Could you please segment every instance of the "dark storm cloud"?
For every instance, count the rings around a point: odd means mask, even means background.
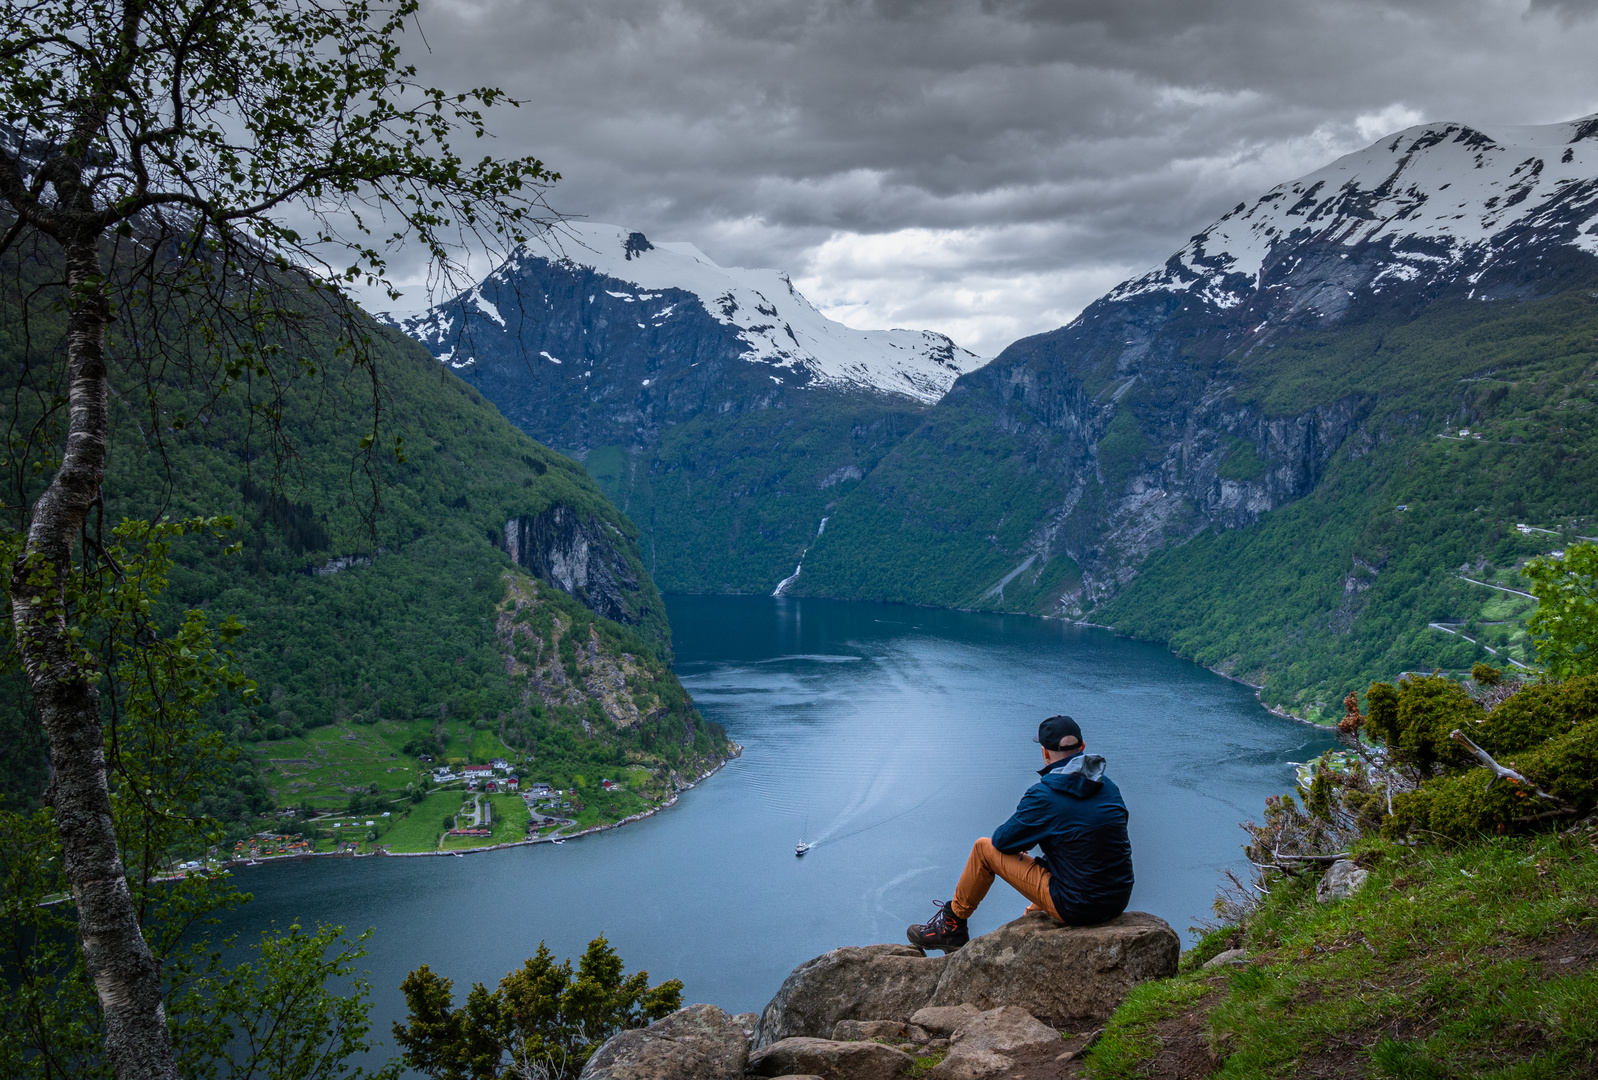
[[[810,296],[858,325],[929,325],[989,353],[1019,334],[1055,326],[1120,278],[1159,261],[1234,202],[1420,119],[1459,119],[1482,124],[1551,122],[1598,109],[1598,21],[1584,0],[1505,3],[1236,0],[679,0],[673,4],[600,0],[427,0],[420,20],[433,51],[408,56],[439,86],[500,85],[527,104],[495,114],[499,152],[536,152],[565,177],[550,195],[557,210],[630,225],[661,239],[691,240],[721,262],[789,268]]]

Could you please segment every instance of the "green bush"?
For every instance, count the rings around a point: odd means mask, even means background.
[[[1460,748],[1449,739],[1450,732],[1456,728],[1471,730],[1484,719],[1483,709],[1457,683],[1439,676],[1412,676],[1402,680],[1397,688],[1385,683],[1373,684],[1367,694],[1370,730],[1385,743],[1395,763],[1429,771],[1439,763],[1458,763],[1462,761]]]
[[[1495,707],[1469,735],[1502,764],[1525,775],[1528,785],[1493,780],[1490,770],[1479,766],[1429,779],[1415,790],[1396,796],[1389,831],[1400,834],[1421,830],[1461,839],[1485,832],[1507,832],[1555,816],[1569,818],[1598,806],[1598,679],[1588,678],[1528,686]],[[1399,714],[1409,695],[1421,700],[1412,711],[1423,715],[1425,702],[1436,698],[1406,679],[1396,694]],[[1546,792],[1552,799],[1539,798],[1533,788]]]

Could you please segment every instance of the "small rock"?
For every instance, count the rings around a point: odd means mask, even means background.
[[[935,1035],[948,1035],[979,1014],[981,1010],[971,1003],[945,1006],[936,1006],[919,1009],[910,1018],[910,1022]]]
[[[1063,926],[1043,913],[1028,914],[972,941],[948,957],[928,1005],[972,1004],[984,1010],[1010,1004],[1051,1023],[1067,1026],[1078,1020],[1106,1020],[1136,984],[1176,974],[1181,940],[1165,921],[1147,913],[1128,912],[1097,926]]]
[[[774,1080],[824,1080],[826,1079],[815,1074],[789,1074],[782,1077],[774,1078]]]
[[[668,1015],[646,1028],[622,1031],[601,1046],[582,1071],[580,1080],[741,1080],[748,1057],[748,1040],[733,1018],[716,1006],[698,1003]]]
[[[927,1048],[928,1052],[946,1052],[950,1047],[951,1043],[950,1039],[942,1037],[934,1038],[928,1043]]]
[[[798,1074],[813,1074],[828,1080],[884,1080],[912,1067],[915,1059],[899,1050],[873,1042],[840,1042],[815,1038],[795,1037],[782,1040],[757,1050],[749,1055],[746,1071],[752,1077],[777,1077]]]
[[[1000,1054],[1022,1054],[1058,1048],[1061,1038],[1057,1031],[1041,1022],[1024,1010],[1010,1005],[980,1013],[960,1027],[951,1038],[954,1050],[973,1049],[991,1051]]]
[[[1323,876],[1316,889],[1316,900],[1321,903],[1327,903],[1353,895],[1363,887],[1369,878],[1369,872],[1359,867],[1351,860],[1337,860]]]
[[[989,1050],[975,1048],[955,1047],[946,1058],[926,1074],[927,1080],[983,1080],[1008,1072],[1014,1065],[1013,1059],[1002,1054]]]
[[[1236,965],[1245,963],[1247,959],[1247,953],[1245,949],[1238,948],[1226,950],[1213,957],[1202,965],[1202,969],[1212,969],[1229,965]]]
[[[923,1029],[902,1021],[876,1020],[842,1020],[835,1025],[831,1035],[832,1041],[864,1041],[882,1039],[905,1041],[913,1043],[926,1043],[930,1037]]]

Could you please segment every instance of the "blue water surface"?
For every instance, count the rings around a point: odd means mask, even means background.
[[[1064,711],[1080,720],[1090,751],[1103,754],[1130,807],[1137,884],[1132,907],[1158,914],[1183,932],[1207,916],[1222,867],[1242,867],[1240,821],[1258,816],[1264,797],[1292,788],[1292,766],[1334,744],[1329,734],[1264,711],[1249,690],[1152,646],[1054,620],[807,599],[669,596],[678,672],[704,715],[722,724],[745,752],[669,809],[647,820],[582,840],[456,858],[326,859],[245,869],[238,879],[257,899],[228,917],[225,931],[246,934],[297,920],[375,929],[368,958],[377,1033],[404,1014],[397,984],[423,962],[465,987],[478,980],[491,985],[546,941],[555,954],[576,956],[595,935],[605,934],[632,968],[685,981],[685,1000],[712,1002],[734,1012],[760,1009],[795,964],[839,945],[902,941],[905,925],[931,917],[934,901],[947,899],[973,840],[1003,822],[1041,764],[1032,738],[1039,718]],[[979,934],[1021,914],[1025,901],[1000,882],[971,922]],[[793,853],[801,837],[815,846],[803,859]]]

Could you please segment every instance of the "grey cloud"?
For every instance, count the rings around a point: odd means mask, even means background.
[[[1079,283],[1155,264],[1235,202],[1364,144],[1377,117],[1450,118],[1490,124],[1548,122],[1598,110],[1598,23],[1578,16],[1593,5],[1566,0],[1378,3],[1372,0],[1285,4],[1272,0],[681,0],[656,5],[620,0],[426,0],[421,17],[432,53],[407,52],[425,79],[442,87],[499,84],[527,103],[520,109],[495,111],[496,153],[534,152],[565,175],[549,197],[558,210],[632,225],[662,239],[693,240],[720,262],[782,266],[802,275],[827,262],[820,249],[830,241],[944,233],[970,264],[907,256],[903,266],[874,260],[868,278],[815,282],[824,292],[882,298],[857,309],[855,318],[892,318],[893,296],[931,295],[967,276],[1014,286],[1015,306],[996,313],[973,347],[995,352],[1011,329],[1041,330],[1080,307]],[[904,301],[896,308],[942,330],[937,310]],[[1050,283],[1070,280],[1058,303],[1044,301]],[[950,309],[949,318],[971,327],[974,315]]]

